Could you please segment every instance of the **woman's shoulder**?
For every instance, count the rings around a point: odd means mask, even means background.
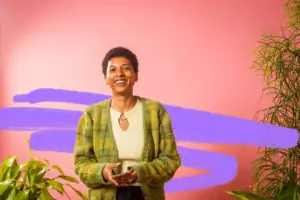
[[[158,100],[153,99],[144,97],[139,97],[138,95],[138,99],[148,108],[153,109],[159,109],[157,110],[163,109],[163,107],[162,103]]]
[[[107,100],[103,100],[95,103],[89,106],[85,109],[85,112],[92,114],[93,113],[98,113],[102,111],[103,109],[108,108],[109,108],[109,99],[105,99]]]

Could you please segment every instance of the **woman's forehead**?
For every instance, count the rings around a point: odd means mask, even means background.
[[[115,57],[113,58],[108,61],[108,66],[112,65],[117,66],[126,65],[130,65],[131,61],[130,63],[130,60],[124,57]]]

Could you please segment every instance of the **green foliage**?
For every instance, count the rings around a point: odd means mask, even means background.
[[[48,161],[42,161],[32,158],[25,164],[18,164],[16,156],[9,156],[4,160],[0,166],[0,199],[3,200],[55,200],[50,193],[53,189],[62,195],[66,195],[70,200],[70,198],[65,189],[66,186],[72,188],[78,195],[82,199],[87,200],[87,197],[82,193],[73,187],[70,183],[79,183],[77,179],[73,177],[65,175],[62,169],[57,165],[51,166]],[[57,171],[58,175],[53,178],[49,178],[46,176],[48,171],[52,169]]]
[[[292,31],[288,29],[282,30],[280,37],[265,34],[260,41],[260,45],[258,48],[256,60],[254,64],[254,68],[263,74],[266,81],[266,86],[265,90],[273,99],[273,105],[259,112],[256,119],[261,119],[262,122],[300,130],[300,64],[299,31],[297,30]],[[277,194],[286,186],[292,184],[298,184],[299,176],[300,152],[299,145],[291,149],[268,148],[260,149],[261,156],[254,162],[255,179],[257,183],[253,191],[262,195],[272,197]]]
[[[300,28],[300,0],[287,0],[285,6],[285,10],[289,23],[290,27],[298,29]]]
[[[275,35],[264,33],[258,42],[259,45],[256,51],[255,60],[252,68],[265,78],[266,85],[263,91],[272,97],[273,104],[269,107],[258,112],[255,119],[262,122],[295,129],[300,130],[300,34],[300,0],[287,0],[285,6],[286,15],[288,18],[289,25],[282,29],[279,35]],[[254,163],[254,175],[255,183],[253,192],[249,193],[238,191],[229,191],[227,193],[239,199],[249,199],[288,200],[299,199],[300,189],[299,191],[300,147],[299,140],[296,146],[288,149],[270,148],[259,148],[259,156]]]
[[[290,26],[283,28],[279,36],[274,36],[270,34],[264,34],[259,41],[259,46],[257,50],[256,58],[252,69],[259,71],[264,76],[266,83],[266,87],[264,90],[273,98],[273,105],[263,110],[258,112],[257,120],[261,119],[262,122],[300,130],[300,51],[299,40],[300,33],[298,27],[300,27],[299,15],[300,0],[289,0],[286,4],[286,9],[287,13],[290,17]],[[282,190],[288,186],[297,186],[299,183],[300,148],[299,144],[293,148],[288,149],[270,148],[259,149],[260,157],[254,163],[254,167],[256,184],[253,192],[269,198],[274,199],[276,195],[281,193]]]
[[[234,190],[232,191],[227,191],[227,195],[228,194],[231,196],[235,197],[236,199],[243,200],[266,200],[266,199],[256,194],[255,194],[248,192]]]
[[[299,200],[300,198],[300,188],[299,186],[291,185],[286,187],[281,191],[281,192],[274,197],[274,200]],[[238,191],[227,191],[228,194],[240,200],[269,200],[269,198],[260,196],[256,194],[248,192]]]

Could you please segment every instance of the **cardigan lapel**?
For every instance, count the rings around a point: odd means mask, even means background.
[[[140,97],[138,97],[142,104],[143,110],[143,115],[144,137],[144,144],[142,154],[140,160],[144,162],[151,161],[153,157],[153,151],[152,151],[154,146],[152,138],[151,117],[151,109],[148,104],[147,99]]]
[[[101,128],[103,132],[99,134],[103,134],[102,141],[102,155],[108,156],[107,157],[107,162],[118,162],[118,152],[115,139],[113,133],[112,125],[111,120],[110,109],[110,105],[111,99],[107,99],[109,100],[106,100],[103,107],[101,111],[101,121],[100,123],[102,127]]]

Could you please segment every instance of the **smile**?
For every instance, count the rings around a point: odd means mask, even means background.
[[[119,80],[114,82],[116,83],[114,84],[119,85],[125,85],[126,83],[126,81],[124,80]]]

